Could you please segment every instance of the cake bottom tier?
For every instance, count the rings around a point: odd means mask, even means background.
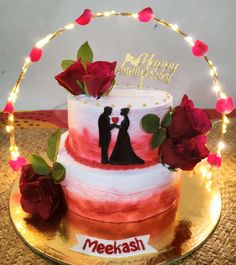
[[[62,184],[69,209],[75,213],[84,217],[105,222],[119,223],[141,221],[164,212],[171,208],[177,201],[179,196],[181,179],[180,172],[171,172],[160,164],[146,168],[140,169],[118,170],[106,170],[89,167],[78,163],[69,155],[64,147],[64,142],[68,133],[65,133],[62,138],[59,152],[58,159],[66,168],[66,177]]]

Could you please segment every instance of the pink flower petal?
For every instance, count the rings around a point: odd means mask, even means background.
[[[148,22],[154,18],[154,16],[152,8],[148,7],[146,8],[145,8],[138,13],[138,18],[140,22]]]
[[[40,60],[42,55],[42,49],[37,47],[33,47],[33,48],[30,53],[29,56],[31,60],[31,62],[36,62]]]
[[[221,166],[221,164],[222,160],[220,156],[219,157],[216,153],[212,153],[211,155],[210,153],[207,159],[208,162],[211,166],[216,167],[217,167],[217,168]]]
[[[21,157],[17,157],[16,161],[15,159],[14,161],[13,159],[9,161],[9,164],[14,171],[18,171],[21,170],[22,166],[26,164],[26,162],[27,162],[25,158]]]
[[[93,14],[91,10],[89,9],[85,9],[81,16],[76,19],[75,21],[76,23],[81,25],[85,25],[89,24],[93,17]]]
[[[228,96],[227,98],[222,98],[217,100],[216,105],[216,110],[220,113],[224,114],[228,114],[232,112],[234,108],[234,101],[232,97]]]
[[[14,108],[13,104],[9,101],[8,101],[5,106],[3,112],[6,113],[10,113],[10,114],[14,112]]]
[[[199,40],[197,40],[194,42],[194,46],[192,47],[192,51],[193,55],[197,57],[201,57],[206,55],[208,51],[208,46],[206,44]]]

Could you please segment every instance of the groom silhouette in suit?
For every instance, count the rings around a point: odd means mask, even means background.
[[[106,164],[108,163],[108,149],[110,144],[111,138],[111,130],[115,128],[116,126],[116,124],[110,124],[110,116],[112,112],[112,108],[108,106],[106,106],[105,108],[104,106],[104,111],[100,116],[98,120],[99,134],[99,146],[101,149],[101,154],[102,158],[101,159],[101,163]]]

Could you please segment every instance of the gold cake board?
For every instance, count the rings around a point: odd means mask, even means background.
[[[20,204],[20,195],[18,185],[18,180],[16,180],[13,186],[10,197],[10,213],[12,221],[19,236],[33,251],[60,264],[91,265],[121,264],[149,265],[168,263],[174,262],[190,254],[204,242],[213,232],[220,218],[221,208],[221,196],[217,185],[217,181],[214,177],[210,180],[204,178],[196,172],[183,172],[181,193],[178,204],[168,211],[157,216],[141,222],[117,224],[105,223],[87,219],[74,214],[68,210],[66,214],[60,216],[56,216],[49,222],[44,222],[37,219],[34,219],[22,211]],[[110,240],[116,240],[130,238],[135,236],[150,235],[149,244],[158,251],[157,252],[132,256],[124,258],[104,258],[91,256],[69,250],[78,243],[76,239],[77,234]]]

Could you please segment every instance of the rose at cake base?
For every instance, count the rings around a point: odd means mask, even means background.
[[[68,96],[68,131],[62,137],[57,161],[61,161],[66,169],[66,177],[62,184],[69,209],[75,213],[84,217],[105,222],[120,223],[140,221],[162,213],[168,210],[177,202],[180,191],[181,175],[180,171],[171,171],[159,162],[158,149],[153,149],[150,144],[153,135],[143,130],[141,123],[143,117],[150,113],[157,115],[161,120],[168,111],[172,104],[172,97],[168,92],[148,89],[144,90],[121,88],[115,88],[108,95],[98,99],[86,95]]]

